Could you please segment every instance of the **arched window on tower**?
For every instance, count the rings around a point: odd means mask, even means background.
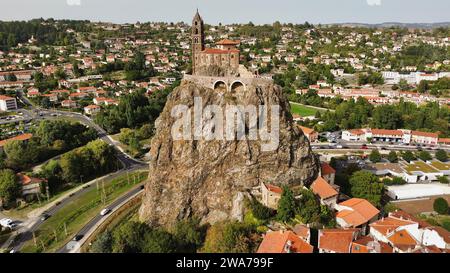
[[[199,31],[196,27],[195,32],[196,35],[199,34]]]

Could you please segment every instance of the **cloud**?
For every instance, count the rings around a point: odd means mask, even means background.
[[[381,6],[382,2],[381,4],[381,0],[366,0],[368,5],[371,6]]]
[[[72,6],[80,6],[81,4],[81,0],[66,0],[67,4],[67,5]]]

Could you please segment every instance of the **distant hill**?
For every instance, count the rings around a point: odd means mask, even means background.
[[[359,27],[378,28],[385,28],[396,27],[409,28],[430,29],[442,27],[450,27],[450,22],[427,23],[410,23],[390,22],[386,22],[378,24],[354,23],[343,23],[331,24],[333,25],[337,25],[349,27]]]

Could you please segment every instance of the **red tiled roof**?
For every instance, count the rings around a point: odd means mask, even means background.
[[[85,108],[90,109],[100,108],[100,106],[96,105],[89,105],[84,108],[87,109]]]
[[[315,132],[315,130],[307,127],[301,126],[299,124],[299,128],[304,132],[302,133],[309,135]]]
[[[375,241],[372,237],[368,236],[365,236],[353,242],[352,245],[351,252],[354,253],[369,253],[370,251],[374,251],[377,253],[393,253],[393,248],[386,243],[381,241]]]
[[[413,249],[418,243],[411,235],[407,230],[399,230],[394,233],[388,237],[388,239],[392,244],[394,246],[403,250],[409,249]]]
[[[368,222],[373,218],[378,215],[380,211],[375,207],[371,203],[364,199],[353,198],[339,204],[339,206],[343,206],[351,209],[343,209],[337,213],[336,218],[340,218],[353,227],[357,227]]]
[[[2,147],[8,143],[8,142],[17,140],[22,141],[30,139],[33,135],[28,133],[26,134],[18,135],[18,136],[7,139],[0,141],[0,147]]]
[[[366,133],[362,130],[360,129],[352,129],[354,130],[349,130],[349,132],[353,135],[362,135]]]
[[[338,192],[325,180],[321,177],[318,177],[311,185],[310,189],[322,199],[325,199],[338,195]]]
[[[227,39],[223,39],[225,40],[222,40],[216,43],[216,45],[237,45],[241,43],[238,41],[231,40]]]
[[[324,162],[322,162],[321,165],[321,169],[322,175],[327,175],[331,174],[336,173],[336,170],[329,165],[328,163]]]
[[[313,253],[313,246],[302,240],[301,238],[291,231],[283,231],[285,232],[278,231],[275,231],[266,233],[263,240],[258,248],[257,253]],[[290,242],[290,246],[286,245]]]
[[[20,183],[23,185],[33,184],[37,183],[46,182],[46,181],[47,180],[34,177],[31,177],[27,175],[20,173],[17,174],[17,175],[19,178]]]
[[[387,217],[379,220],[371,224],[370,225],[371,230],[372,228],[376,230],[380,233],[386,236],[390,233],[397,229],[399,227],[409,225],[417,223],[409,220],[403,220],[391,217]]]
[[[293,227],[293,232],[302,238],[308,238],[310,235],[310,230],[307,226],[300,224],[298,224]]]
[[[235,53],[239,53],[239,50],[225,50],[212,48],[208,48],[203,51],[202,52],[202,53],[211,54],[226,54]]]
[[[371,131],[373,135],[386,135],[391,136],[389,135],[399,136],[403,136],[403,132],[399,130],[395,130],[377,129],[372,129]]]
[[[2,95],[0,95],[0,100],[11,100],[15,98],[13,98],[8,96]]]
[[[417,131],[412,131],[412,135],[416,136],[427,137],[433,138],[437,138],[440,136],[436,133],[425,132]]]
[[[266,187],[269,191],[280,194],[282,193],[282,188],[280,187],[269,184],[265,184]]]
[[[318,245],[319,249],[323,249],[328,251],[332,251],[338,253],[350,253],[351,245],[354,239],[357,235],[358,229],[349,229],[345,230],[341,229],[324,229],[319,231]]]

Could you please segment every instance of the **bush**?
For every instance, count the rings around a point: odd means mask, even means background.
[[[253,226],[243,223],[223,221],[215,224],[208,229],[204,246],[201,252],[210,253],[250,253],[254,252],[258,244],[255,240],[256,231]]]
[[[448,160],[448,156],[446,151],[444,150],[438,150],[435,155],[436,159],[440,160],[438,161],[446,162]]]
[[[436,212],[440,214],[444,215],[448,213],[449,205],[448,207],[448,202],[443,198],[437,198],[434,202],[433,207]]]
[[[429,152],[425,151],[421,151],[418,156],[422,161],[428,161],[432,159],[432,157]]]
[[[376,163],[381,161],[381,155],[378,150],[373,150],[369,156],[369,160],[373,163]]]
[[[449,184],[449,180],[446,176],[442,176],[438,178],[438,181],[443,184]]]
[[[272,209],[267,207],[262,204],[257,200],[253,198],[249,201],[249,205],[253,215],[256,219],[264,221],[270,220],[275,214],[275,210]]]
[[[404,185],[408,183],[403,179],[400,177],[395,177],[392,179],[386,178],[382,181],[385,185],[389,186],[396,185]]]

